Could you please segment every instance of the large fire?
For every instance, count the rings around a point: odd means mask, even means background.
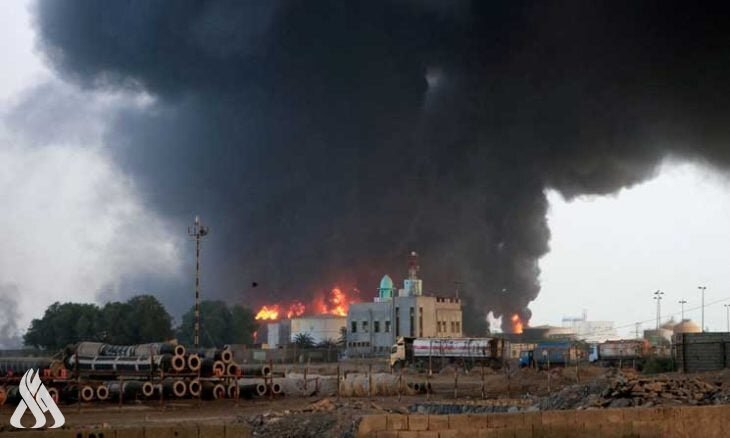
[[[349,296],[338,287],[335,287],[327,293],[323,293],[316,297],[309,306],[301,302],[297,301],[284,304],[271,304],[262,306],[254,318],[257,320],[269,320],[274,321],[285,317],[290,319],[307,313],[312,314],[324,314],[340,316],[346,316],[350,303],[359,301],[356,290]]]
[[[521,334],[523,331],[523,323],[519,315],[518,314],[514,314],[511,318],[512,326],[512,332],[517,334]]]
[[[286,318],[290,318],[302,315],[305,310],[305,305],[300,302],[296,301],[287,305],[276,304],[263,306],[255,316],[255,320],[277,320],[286,313]]]

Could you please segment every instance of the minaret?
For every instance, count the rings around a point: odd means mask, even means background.
[[[418,277],[418,272],[420,268],[418,261],[418,254],[414,251],[412,251],[409,256],[409,261],[408,278],[404,282],[404,287],[402,296],[418,296],[422,295],[422,281]]]
[[[409,280],[418,280],[418,272],[420,268],[418,261],[418,255],[415,251],[411,251],[409,258]]]

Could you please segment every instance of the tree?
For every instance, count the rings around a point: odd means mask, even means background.
[[[232,331],[233,339],[232,343],[252,345],[254,341],[253,333],[258,330],[259,326],[255,319],[255,315],[253,311],[240,305],[236,305],[231,308],[232,320]]]
[[[312,337],[309,333],[302,332],[297,334],[294,338],[294,344],[299,348],[310,348],[314,347],[314,341]]]
[[[126,302],[111,302],[100,308],[93,304],[65,303],[55,303],[48,307],[41,319],[34,319],[24,337],[25,345],[48,349],[61,349],[67,345],[82,341],[98,341],[116,344],[134,344],[148,342],[163,341],[172,335],[172,318],[157,299],[149,295],[140,295],[132,298]]]
[[[154,296],[148,295],[142,295],[131,298],[127,303],[130,309],[127,315],[125,327],[129,334],[129,340],[127,343],[133,344],[160,341],[168,339],[173,336],[172,322],[172,318],[161,303]]]
[[[222,301],[202,301],[200,307],[201,330],[200,343],[202,347],[220,347],[226,344],[233,344],[240,343],[249,344],[253,342],[253,333],[258,327],[252,311],[239,305],[230,308]],[[192,344],[194,340],[194,328],[195,316],[193,307],[183,315],[182,323],[178,330],[178,338],[181,342]]]
[[[84,340],[99,340],[102,331],[101,314],[99,307],[93,304],[63,303],[56,302],[47,308],[42,319],[33,319],[30,326],[24,337],[24,343],[29,346],[46,349],[60,349],[70,344]]]

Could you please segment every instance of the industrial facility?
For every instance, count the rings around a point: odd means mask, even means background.
[[[462,315],[461,300],[457,297],[446,297],[423,295],[423,281],[418,277],[419,267],[417,254],[413,251],[410,255],[408,276],[403,283],[403,288],[396,290],[390,276],[384,275],[381,280],[377,295],[372,302],[351,303],[347,316],[347,351],[350,356],[363,355],[384,355],[388,353],[399,336],[414,337],[462,337]]]

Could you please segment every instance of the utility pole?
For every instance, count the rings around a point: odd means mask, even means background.
[[[635,325],[635,337],[636,339],[640,339],[640,337],[639,335],[641,323],[640,322],[636,322]]]
[[[698,288],[701,292],[701,325],[702,323],[701,330],[703,332],[705,332],[705,318],[704,320],[705,303],[704,299],[705,295],[705,290],[708,288],[705,286],[698,286]]]
[[[195,307],[194,338],[194,346],[197,350],[200,345],[200,262],[200,245],[201,239],[207,235],[209,231],[209,228],[201,223],[199,216],[196,215],[194,223],[191,227],[188,227],[188,235],[194,239],[196,243],[195,285]]]
[[[722,305],[726,308],[726,317],[727,331],[730,332],[730,304],[726,304]]]
[[[653,293],[654,297],[653,298],[657,303],[657,312],[656,327],[657,331],[660,327],[661,313],[661,305],[662,295],[664,295],[664,292],[658,290]]]
[[[688,302],[684,299],[682,299],[677,302],[681,305],[681,321],[679,322],[683,322],[685,320],[684,315],[684,304],[685,304]]]

